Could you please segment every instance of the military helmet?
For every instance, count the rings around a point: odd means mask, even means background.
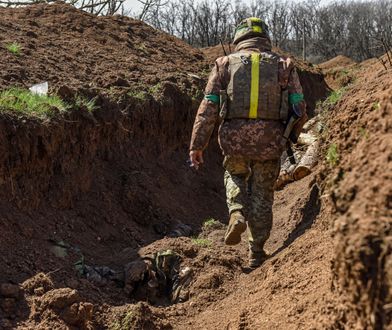
[[[239,42],[249,38],[256,37],[260,37],[269,38],[268,26],[264,21],[259,18],[253,17],[242,20],[236,28],[234,33],[234,37],[233,44],[238,44]]]

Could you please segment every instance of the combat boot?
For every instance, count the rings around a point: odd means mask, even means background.
[[[235,211],[231,213],[228,227],[225,234],[224,239],[226,245],[235,245],[241,242],[241,234],[246,230],[247,226],[245,220],[245,219],[241,211]]]
[[[263,263],[268,257],[264,250],[262,251],[255,252],[251,251],[249,253],[249,267],[252,268],[256,268],[262,265]]]

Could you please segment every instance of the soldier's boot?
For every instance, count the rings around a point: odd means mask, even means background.
[[[224,237],[224,241],[226,245],[235,245],[241,242],[241,234],[245,231],[246,231],[247,226],[245,220],[245,219],[241,211],[235,211],[231,213],[230,217],[229,224]]]
[[[265,260],[267,260],[268,256],[265,252],[264,250],[262,251],[256,251],[258,252],[250,251],[249,254],[249,267],[254,269],[260,266],[264,263]]]

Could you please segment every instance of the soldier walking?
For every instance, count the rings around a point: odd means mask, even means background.
[[[261,19],[252,17],[244,20],[236,27],[233,43],[236,47],[234,53],[217,59],[208,81],[205,91],[205,96],[200,105],[195,119],[190,146],[190,158],[193,166],[197,169],[203,162],[203,151],[207,146],[215,125],[220,120],[219,143],[224,156],[223,165],[225,169],[224,181],[230,218],[229,223],[224,239],[227,245],[237,245],[241,240],[241,234],[248,229],[249,252],[249,267],[255,268],[261,265],[267,257],[264,249],[264,245],[270,234],[272,226],[272,208],[274,196],[274,184],[279,174],[281,155],[288,140],[295,142],[303,125],[307,120],[305,103],[297,72],[290,59],[283,58],[271,51],[271,42],[268,31],[268,27]]]

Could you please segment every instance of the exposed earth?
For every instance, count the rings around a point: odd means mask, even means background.
[[[227,218],[220,153],[215,138],[209,148],[204,167],[196,173],[187,162],[187,151],[194,115],[201,98],[209,69],[219,52],[219,48],[200,51],[139,21],[123,17],[94,17],[59,2],[51,5],[41,4],[19,9],[0,8],[0,90],[16,87],[26,88],[48,80],[50,93],[58,95],[69,105],[68,110],[49,116],[21,113],[0,106],[0,329],[385,329],[392,328],[392,68],[385,69],[376,59],[359,64],[341,56],[317,66],[295,59],[309,107],[309,115],[318,117],[320,147],[318,163],[309,176],[289,184],[275,195],[273,230],[265,248],[271,257],[257,270],[247,270],[247,246],[245,240],[235,247],[224,246],[223,239]],[[162,259],[141,259],[163,251],[168,253]],[[12,42],[22,46],[19,54],[8,51]],[[90,109],[80,99],[93,100],[94,108]],[[156,266],[156,260],[173,261]]]

